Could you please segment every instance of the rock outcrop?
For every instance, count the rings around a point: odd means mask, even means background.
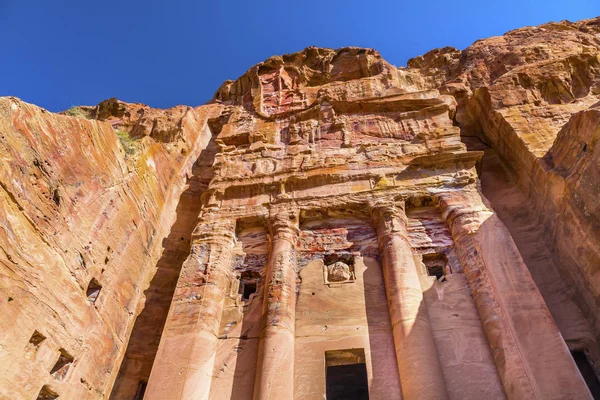
[[[310,47],[298,53],[272,57],[220,86],[209,105],[162,110],[112,99],[57,115],[14,98],[0,98],[0,313],[11,326],[0,333],[0,398],[144,399],[310,399],[340,395],[344,385],[332,385],[334,367],[364,364],[365,387],[356,378],[349,384],[355,392],[368,391],[370,398],[443,399],[511,398],[584,399],[597,394],[600,357],[600,149],[600,18],[527,27],[477,42],[463,51],[451,48],[436,49],[396,69],[372,49],[346,48],[335,50]]]
[[[168,245],[164,241],[170,230],[181,194],[189,186],[194,165],[212,137],[207,121],[218,111],[218,107],[182,108],[164,111],[153,110],[156,120],[174,114],[180,115],[170,128],[175,134],[170,142],[153,140],[154,129],[142,140],[133,140],[126,130],[136,130],[130,119],[123,122],[114,115],[104,117],[112,123],[54,114],[14,98],[2,98],[0,102],[1,162],[0,175],[2,200],[0,246],[2,318],[4,322],[0,355],[1,374],[0,397],[8,399],[33,398],[43,385],[65,398],[107,398],[115,379],[137,315],[144,306],[144,292],[156,271],[155,265]],[[64,354],[68,362],[56,371],[59,354]],[[118,103],[123,108],[144,109],[148,107]]]

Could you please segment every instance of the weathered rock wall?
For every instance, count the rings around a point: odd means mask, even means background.
[[[1,98],[0,103],[1,158],[0,175],[1,190],[0,273],[1,311],[4,324],[0,338],[1,399],[35,398],[44,386],[43,394],[57,393],[62,398],[107,398],[110,392],[137,316],[144,306],[144,292],[156,271],[155,264],[168,244],[163,242],[175,218],[175,210],[196,161],[212,136],[206,120],[218,111],[218,105],[196,109],[184,107],[174,110],[180,117],[172,130],[177,133],[163,142],[149,138],[134,140],[127,135],[129,127],[117,118],[111,118],[113,123],[55,114],[13,98]],[[123,138],[125,147],[119,142],[118,135]],[[135,107],[120,102],[121,107]],[[171,112],[153,111],[163,115]]]
[[[454,93],[459,104],[456,121],[461,127],[463,135],[478,135],[502,157],[524,194],[533,219],[545,228],[540,231],[553,255],[554,261],[567,287],[574,288],[570,297],[585,314],[589,325],[586,343],[570,342],[572,350],[585,349],[599,370],[598,347],[599,330],[598,309],[599,296],[598,261],[600,254],[600,236],[597,219],[598,172],[593,145],[597,136],[597,109],[600,102],[600,19],[594,19],[575,23],[564,22],[519,29],[498,37],[481,40],[451,59],[452,71],[428,69],[447,79],[440,90]],[[548,298],[546,302],[553,303],[555,299]]]
[[[15,326],[0,333],[0,398],[82,398],[145,399],[312,398],[325,394],[324,366],[354,359],[364,363],[372,397],[475,399],[483,398],[586,398],[588,394],[568,350],[584,351],[598,373],[599,359],[600,174],[600,22],[599,18],[575,23],[563,22],[519,29],[502,36],[478,41],[463,51],[443,47],[409,61],[407,68],[395,68],[370,48],[310,49],[260,62],[237,80],[224,82],[208,105],[161,110],[115,100],[57,115],[12,98],[0,98],[0,313]],[[336,353],[340,348],[364,350],[357,353]]]
[[[574,281],[578,291],[579,302],[596,334],[600,333],[600,317],[597,310],[600,305],[600,221],[599,217],[600,197],[600,186],[597,181],[600,176],[599,152],[596,145],[600,136],[600,109],[596,108],[576,113],[560,130],[554,144],[536,169],[534,177],[538,182],[543,183],[537,193],[530,189],[531,193],[539,194],[547,200],[538,207],[546,228],[552,235],[551,245],[558,256],[566,273],[566,278]],[[553,219],[552,214],[561,216]]]

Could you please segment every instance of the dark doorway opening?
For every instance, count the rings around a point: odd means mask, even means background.
[[[348,349],[346,350],[326,351],[326,400],[369,400],[367,371],[363,349]]]
[[[592,395],[595,400],[600,400],[600,382],[586,356],[583,351],[572,351],[571,353],[575,362],[581,373]]]

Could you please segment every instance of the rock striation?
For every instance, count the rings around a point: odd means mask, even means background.
[[[127,132],[129,120],[122,124],[119,114],[103,116],[96,120],[53,114],[14,98],[2,98],[0,102],[1,160],[1,262],[2,320],[11,322],[11,329],[3,329],[2,336],[0,398],[34,398],[43,386],[65,398],[107,398],[115,379],[137,315],[144,306],[144,292],[156,271],[154,266],[165,257],[163,248],[173,249],[166,242],[182,192],[189,186],[202,186],[201,180],[190,183],[195,163],[212,138],[207,122],[218,109],[212,106],[197,108],[182,107],[164,111],[153,110],[156,120],[175,113],[180,116],[172,128],[178,132],[169,143],[151,139],[156,130],[148,131],[149,139],[131,140]],[[70,360],[57,376],[55,368],[60,353]],[[119,103],[132,110],[149,108]]]
[[[112,100],[55,114],[13,98],[0,98],[0,313],[12,326],[0,332],[0,399],[291,399],[342,398],[362,392],[372,399],[583,399],[600,397],[600,319],[600,151],[595,147],[600,137],[600,18],[523,28],[476,42],[466,50],[436,49],[396,69],[374,50],[350,47],[336,50],[310,47],[298,53],[272,57],[222,85],[207,105],[164,110]]]

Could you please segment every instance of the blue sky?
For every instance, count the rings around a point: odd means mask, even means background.
[[[404,65],[408,59],[437,47],[452,46],[463,49],[478,39],[500,34],[518,27],[566,19],[574,21],[600,15],[600,0],[556,0],[450,1],[428,0],[315,1],[257,0],[253,1],[159,0],[0,0],[0,95],[13,95],[56,112],[76,105],[92,105],[112,96],[130,102],[140,102],[163,108],[179,104],[200,105],[208,101],[224,80],[237,78],[252,65],[273,55],[294,52],[312,45],[326,47],[358,46],[375,48],[393,65]]]

